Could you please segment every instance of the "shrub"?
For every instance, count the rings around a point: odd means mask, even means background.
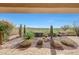
[[[55,48],[55,49],[59,49],[63,50],[63,47],[61,42],[57,40],[52,40],[51,42],[51,46]]]
[[[43,33],[43,37],[47,37],[46,38],[48,37],[48,33]]]
[[[25,37],[24,37],[26,40],[33,39],[35,35],[34,34],[34,33],[30,31],[31,32],[27,32],[25,33]]]
[[[62,39],[61,42],[63,44],[67,46],[73,47],[76,48],[78,47],[78,44],[72,40],[71,39],[67,39],[66,41],[66,39]]]
[[[61,27],[61,28],[65,31],[70,28],[69,25],[65,25]]]
[[[32,40],[25,40],[19,44],[19,48],[26,48],[31,46],[32,42]]]
[[[43,33],[43,39],[45,42],[49,41],[48,37],[48,33]]]
[[[12,28],[13,30],[13,25],[7,21],[2,20],[1,22],[0,20],[0,31],[3,31],[4,35],[4,40],[7,39],[8,39],[9,33],[10,35]]]
[[[38,40],[37,45],[43,45],[43,40]]]
[[[79,36],[79,26],[75,26],[74,29],[76,33],[77,36]]]
[[[57,35],[57,33],[53,33],[53,37],[56,37]]]
[[[3,31],[8,31],[9,29],[9,31],[13,29],[13,26],[10,22],[2,20],[1,22],[0,20],[0,25],[4,27]]]

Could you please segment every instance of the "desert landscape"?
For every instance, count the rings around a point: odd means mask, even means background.
[[[20,22],[20,25],[19,23],[17,27],[16,24],[12,23],[11,22],[7,20],[1,19],[0,22],[0,55],[79,55],[79,26],[76,22],[72,23],[72,27],[71,25],[66,25],[68,24],[64,25],[64,24],[60,27],[54,27],[54,26],[52,23],[49,27],[45,28],[42,27],[42,28],[39,26],[35,28],[36,27],[26,26],[28,25]],[[33,21],[29,21],[32,22],[33,24]]]

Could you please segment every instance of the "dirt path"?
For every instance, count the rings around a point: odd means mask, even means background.
[[[15,48],[17,44],[21,43],[23,41],[22,38],[17,38],[12,40],[11,40],[2,45],[3,48]]]

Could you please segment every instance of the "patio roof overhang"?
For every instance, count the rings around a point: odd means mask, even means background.
[[[0,13],[79,13],[79,3],[75,3],[77,4],[73,3],[73,4],[67,3],[63,4],[65,3],[60,4],[62,3],[57,4],[59,3],[55,4],[57,3],[49,3],[51,4],[47,3],[43,4],[45,3],[37,3],[39,4],[35,3],[37,4],[33,3],[0,3]]]

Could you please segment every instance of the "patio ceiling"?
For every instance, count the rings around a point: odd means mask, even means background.
[[[26,3],[27,4],[23,3],[25,4],[19,3],[0,3],[0,13],[79,13],[79,4],[78,3],[76,4],[59,4],[53,3],[55,4],[51,4],[45,3],[47,4],[43,4],[37,3],[39,4],[35,4],[31,3],[33,4],[28,3],[30,4]]]

